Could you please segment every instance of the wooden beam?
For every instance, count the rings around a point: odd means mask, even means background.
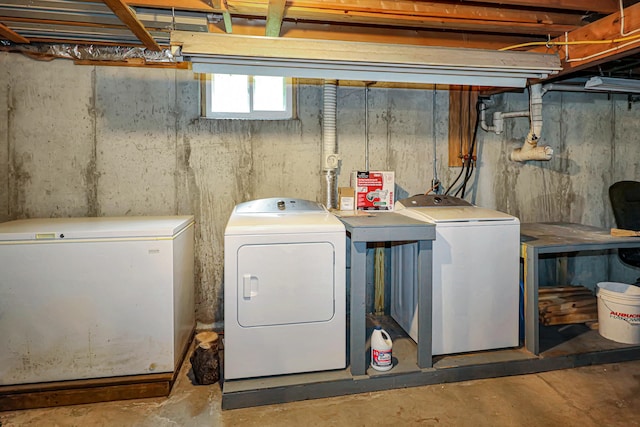
[[[39,24],[50,25],[55,25],[77,27],[102,28],[117,28],[121,29],[126,27],[121,23],[116,25],[112,24],[92,22],[70,21],[55,20],[51,19],[46,19],[27,17],[14,17],[0,16],[0,22],[22,22]]]
[[[367,42],[406,45],[441,46],[497,50],[505,46],[505,43],[513,45],[532,41],[531,37],[520,36],[516,35],[475,34],[471,37],[460,32],[414,29],[385,28],[383,32],[378,28],[371,26],[359,26],[335,24],[329,24],[317,22],[292,22],[285,20],[281,25],[280,37]],[[234,34],[243,35],[260,36],[264,35],[264,21],[250,18],[233,17],[233,28]],[[209,24],[209,32],[216,33],[225,33],[224,24],[221,22]],[[539,37],[540,42],[547,38]]]
[[[6,26],[0,22],[0,37],[7,39],[15,43],[20,43],[27,44],[31,42],[28,39],[20,35]]]
[[[333,1],[290,0],[287,4],[286,19],[359,24],[446,29],[493,32],[514,34],[559,34],[579,28],[582,24],[581,16],[577,14],[557,13],[489,7],[475,7],[457,4],[445,7],[438,3],[405,1],[364,0],[350,5]],[[267,5],[264,1],[250,0],[228,0],[229,10],[236,16],[267,16]]]
[[[617,43],[597,44],[580,44],[568,46],[568,57],[564,46],[558,46],[556,50],[560,56],[563,68],[561,72],[551,77],[556,77],[599,65],[599,64],[640,52],[640,38]],[[620,33],[620,13],[616,12],[599,20],[571,32],[567,36],[566,41],[587,41],[610,40],[621,38]],[[626,31],[640,27],[640,2],[624,9]],[[531,50],[535,52],[549,52],[549,48],[542,46]],[[551,40],[560,43],[565,42],[565,36]]]
[[[177,62],[173,63],[163,62],[148,62],[141,58],[135,58],[122,61],[96,60],[74,60],[75,65],[104,66],[134,67],[155,68],[182,69],[189,69],[191,63],[185,62]]]
[[[135,14],[123,0],[103,0],[104,2],[116,15],[132,32],[142,43],[148,50],[159,51],[162,50],[144,26],[137,18]]]
[[[33,37],[29,39],[33,43],[42,43],[65,44],[70,44],[74,45],[81,44],[85,44],[107,46],[119,46],[140,47],[140,45],[128,42],[104,41],[98,41],[91,39],[75,39],[59,38],[37,37]],[[163,46],[168,49],[168,46],[161,45]]]
[[[618,10],[618,0],[486,0],[478,2],[484,6],[489,3],[499,4],[506,9],[510,6],[523,7],[528,7],[534,10],[554,9],[565,10],[588,11],[600,13],[612,13]],[[183,10],[204,11],[209,12],[213,11],[220,12],[222,0],[125,0],[128,5],[154,8],[169,9],[175,8]],[[358,0],[350,3],[337,0],[314,0],[314,4],[328,4],[341,5],[344,10],[356,7],[365,8],[397,7],[392,3],[401,3],[381,0]],[[407,4],[413,3],[418,9],[422,3],[436,5],[442,9],[450,9],[460,4],[460,2],[442,2],[438,3],[428,2],[417,2],[403,1]],[[468,1],[466,6],[478,8]],[[253,3],[261,2],[258,0]]]
[[[271,37],[279,37],[282,23],[284,15],[286,0],[269,0],[268,7],[265,31],[265,35]]]
[[[520,6],[529,7],[537,9],[560,9],[567,10],[586,11],[609,14],[619,10],[618,0],[482,0],[482,3],[496,3],[505,6]]]
[[[232,21],[230,13],[227,7],[227,0],[221,0],[221,12],[223,16],[223,20],[225,32],[229,34],[231,34],[233,30],[232,27]]]
[[[477,114],[476,104],[478,99],[478,91],[472,87],[464,86],[450,86],[449,91],[449,147],[448,161],[450,167],[459,167],[463,166],[464,156],[468,154],[472,141]],[[477,152],[477,146],[474,146],[473,157]]]
[[[195,11],[212,12],[219,11],[220,7],[220,0],[126,0],[125,3],[130,6],[148,7],[152,8],[167,9],[173,9]]]

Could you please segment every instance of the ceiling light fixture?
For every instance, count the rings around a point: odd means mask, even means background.
[[[591,91],[612,92],[633,93],[640,93],[640,80],[594,76],[586,81],[584,88]]]
[[[192,62],[193,72],[264,75],[306,78],[440,84],[505,87],[525,87],[528,79],[542,79],[561,70],[560,62],[557,55],[527,52],[438,47],[309,39],[264,37],[226,34],[173,31],[171,35],[172,49],[185,60]]]

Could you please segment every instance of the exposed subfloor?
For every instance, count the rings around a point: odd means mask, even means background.
[[[221,391],[219,385],[194,386],[189,378],[190,364],[187,358],[169,397],[101,403],[0,413],[0,426],[206,426],[275,426],[326,425],[339,426],[398,425],[445,426],[449,425],[488,426],[640,426],[640,360],[525,375],[450,383],[384,391],[234,410],[221,411]]]

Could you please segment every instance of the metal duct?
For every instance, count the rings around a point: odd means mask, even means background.
[[[105,46],[74,44],[58,44],[32,43],[27,45],[23,44],[15,44],[11,42],[0,41],[0,51],[4,51],[20,53],[36,59],[45,59],[62,58],[76,60],[111,61],[124,61],[130,59],[143,59],[148,62],[165,63],[176,63],[176,59],[168,48],[161,51],[152,51],[142,47]]]
[[[336,171],[339,165],[339,157],[337,154],[336,120],[337,100],[337,80],[325,80],[323,88],[323,96],[322,149],[322,183],[324,198],[324,204],[328,209],[337,208],[337,176]]]

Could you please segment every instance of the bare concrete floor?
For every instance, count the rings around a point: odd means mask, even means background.
[[[594,366],[535,374],[402,389],[227,411],[220,410],[221,392],[219,385],[205,386],[193,386],[187,376],[190,366],[187,360],[169,397],[104,403],[0,413],[0,427],[19,426],[284,426],[368,426],[380,425],[409,426],[581,426],[640,426],[640,361]]]

